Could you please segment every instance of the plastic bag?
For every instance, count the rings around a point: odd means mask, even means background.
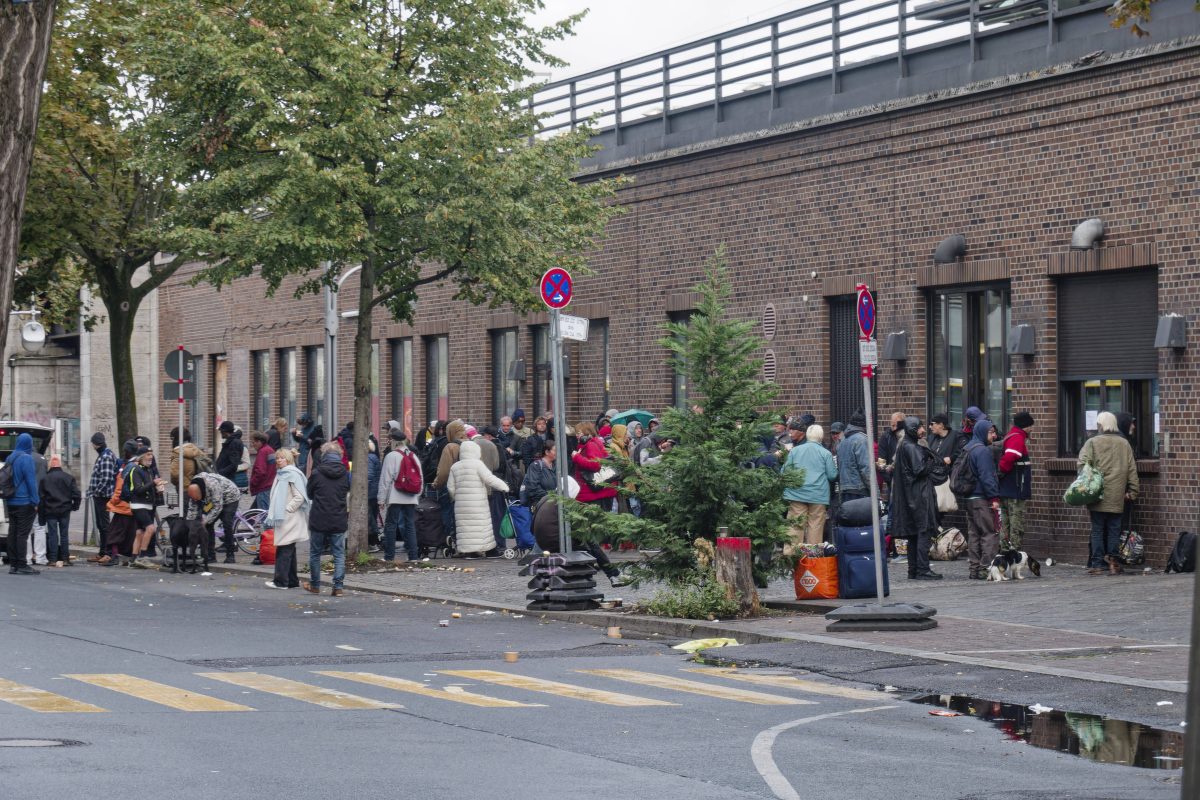
[[[271,527],[263,530],[260,541],[258,557],[262,564],[269,565],[273,565],[276,560],[276,549],[274,539],[274,531]]]
[[[675,646],[672,648],[691,653],[695,653],[702,650],[720,647],[731,646],[739,646],[737,639],[727,638],[707,638],[705,639],[692,640]]]
[[[838,595],[837,557],[806,557],[799,560],[794,571],[795,594],[797,600],[824,599],[836,599]]]
[[[1081,467],[1076,478],[1064,493],[1063,499],[1066,504],[1074,506],[1086,506],[1100,501],[1103,497],[1103,474],[1085,462]]]

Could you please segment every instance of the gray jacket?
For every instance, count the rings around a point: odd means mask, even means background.
[[[378,490],[377,502],[381,505],[417,505],[421,494],[409,494],[396,489],[394,484],[400,472],[401,463],[405,453],[412,451],[407,448],[396,448],[387,454],[383,461]],[[416,458],[417,464],[420,469],[420,459]],[[425,478],[422,473],[422,484]]]
[[[840,491],[866,494],[869,490],[871,449],[870,443],[863,429],[854,425],[848,425],[838,448],[837,456]]]

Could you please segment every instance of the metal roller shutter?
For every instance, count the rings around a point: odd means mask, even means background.
[[[1064,277],[1058,283],[1058,341],[1059,379],[1066,381],[1100,377],[1137,379],[1157,377],[1158,359],[1154,344],[1157,321],[1157,270]]]

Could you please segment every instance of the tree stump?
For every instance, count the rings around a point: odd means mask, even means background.
[[[725,589],[727,597],[736,601],[739,605],[739,616],[753,616],[761,613],[760,600],[753,580],[751,540],[747,537],[722,537],[716,539],[715,562],[717,580]]]

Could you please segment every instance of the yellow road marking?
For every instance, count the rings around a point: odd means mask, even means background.
[[[685,671],[762,685],[794,689],[817,694],[852,699],[876,701],[887,698],[883,693],[837,686],[787,675],[757,674],[732,668],[690,668]]]
[[[286,679],[254,672],[232,672],[228,673],[195,673],[199,676],[306,702],[331,709],[371,709],[402,708],[399,705],[377,701],[367,698]]]
[[[811,701],[727,687],[658,674],[622,669],[593,669],[576,671],[663,689],[679,691],[727,700],[764,705],[796,705],[815,704]]]
[[[605,691],[535,678],[489,670],[441,670],[443,674],[533,691],[546,693],[564,697],[609,705],[627,707],[660,706],[673,706],[678,704],[624,694]]]
[[[497,708],[540,707],[535,705],[470,693],[459,689],[452,691],[434,688],[415,681],[362,672],[318,671],[317,674],[344,679],[434,698],[481,707]]]
[[[70,678],[162,705],[184,711],[201,712],[254,711],[250,707],[124,674],[68,674],[64,676]]]
[[[73,712],[90,713],[108,711],[106,709],[77,701],[43,690],[0,679],[0,700],[34,711],[53,713]]]

